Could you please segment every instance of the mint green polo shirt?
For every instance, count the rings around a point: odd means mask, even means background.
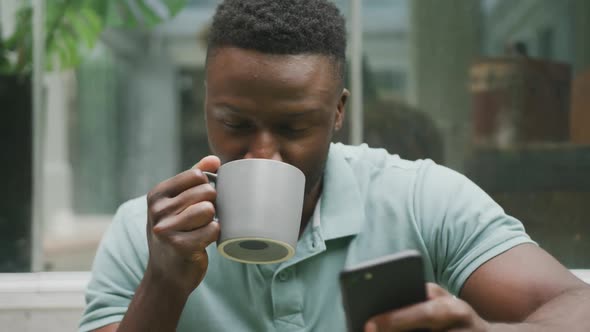
[[[205,279],[188,299],[178,325],[178,331],[344,331],[346,326],[338,280],[339,273],[344,267],[407,249],[415,249],[423,255],[427,280],[438,283],[457,295],[470,274],[488,260],[517,245],[532,242],[519,221],[509,216],[486,194],[463,175],[429,161],[406,161],[381,149],[372,149],[366,146],[347,146],[333,143],[330,149],[325,171],[323,192],[313,220],[307,227],[298,242],[295,256],[286,262],[268,265],[250,265],[227,260],[218,253],[214,243],[208,247],[209,266]],[[86,294],[87,306],[80,324],[80,331],[88,331],[122,320],[145,271],[148,258],[146,234],[146,201],[144,197],[127,202],[120,207],[97,252]]]

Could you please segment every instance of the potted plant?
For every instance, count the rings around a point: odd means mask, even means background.
[[[0,168],[3,180],[0,184],[0,272],[10,272],[27,271],[31,270],[31,219],[33,154],[32,147],[32,105],[31,82],[33,62],[32,54],[33,46],[32,25],[33,11],[31,1],[24,1],[17,10],[14,31],[9,37],[0,39],[0,149],[2,156]],[[104,29],[117,27],[140,28],[147,28],[172,17],[186,5],[186,0],[51,0],[45,2],[44,39],[46,71],[51,71],[75,68],[82,60],[86,51],[91,50]]]

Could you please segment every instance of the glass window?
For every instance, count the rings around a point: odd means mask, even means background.
[[[588,268],[590,264],[588,233],[590,226],[585,220],[590,211],[585,203],[590,197],[588,134],[582,134],[590,129],[587,112],[590,70],[589,43],[580,37],[588,32],[589,5],[582,1],[465,1],[454,2],[418,1],[363,2],[363,65],[365,141],[371,145],[381,146],[408,159],[429,158],[466,174],[484,189],[510,213],[522,221],[530,235],[544,248],[570,268]],[[404,79],[384,79],[393,72]],[[380,21],[380,14],[389,17]]]
[[[466,174],[523,223],[535,241],[570,268],[590,268],[590,204],[590,117],[588,113],[590,72],[590,2],[582,0],[551,1],[471,0],[444,1],[362,0],[361,26],[352,26],[350,0],[334,0],[347,19],[347,30],[362,29],[362,50],[348,49],[348,62],[357,53],[362,59],[362,88],[363,140],[371,146],[384,148],[407,159],[428,158]],[[47,74],[43,177],[44,260],[46,270],[84,270],[90,268],[96,247],[118,206],[124,201],[147,193],[153,185],[191,166],[209,151],[203,117],[205,38],[217,0],[190,0],[188,6],[171,20],[151,30],[111,30],[104,33],[100,42],[76,70]],[[333,140],[350,143],[350,106],[344,127]],[[356,78],[347,71],[347,87]],[[27,254],[26,244],[18,249]]]

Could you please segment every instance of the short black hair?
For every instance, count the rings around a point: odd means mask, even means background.
[[[253,50],[264,53],[281,55],[314,54],[326,55],[335,61],[337,73],[343,81],[344,75],[346,44],[346,34],[345,21],[338,8],[331,2],[327,0],[225,0],[217,8],[208,37],[208,47],[207,56],[216,49],[224,47],[235,47]]]

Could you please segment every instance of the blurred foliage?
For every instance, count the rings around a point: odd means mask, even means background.
[[[79,64],[84,53],[92,48],[105,28],[149,28],[161,22],[173,18],[186,4],[188,0],[53,0],[45,2],[45,27],[46,69],[51,70],[72,68]],[[23,3],[16,14],[15,32],[6,39],[0,41],[0,73],[9,74],[24,74],[32,71],[32,49],[33,45],[32,28],[33,9],[31,3]]]

